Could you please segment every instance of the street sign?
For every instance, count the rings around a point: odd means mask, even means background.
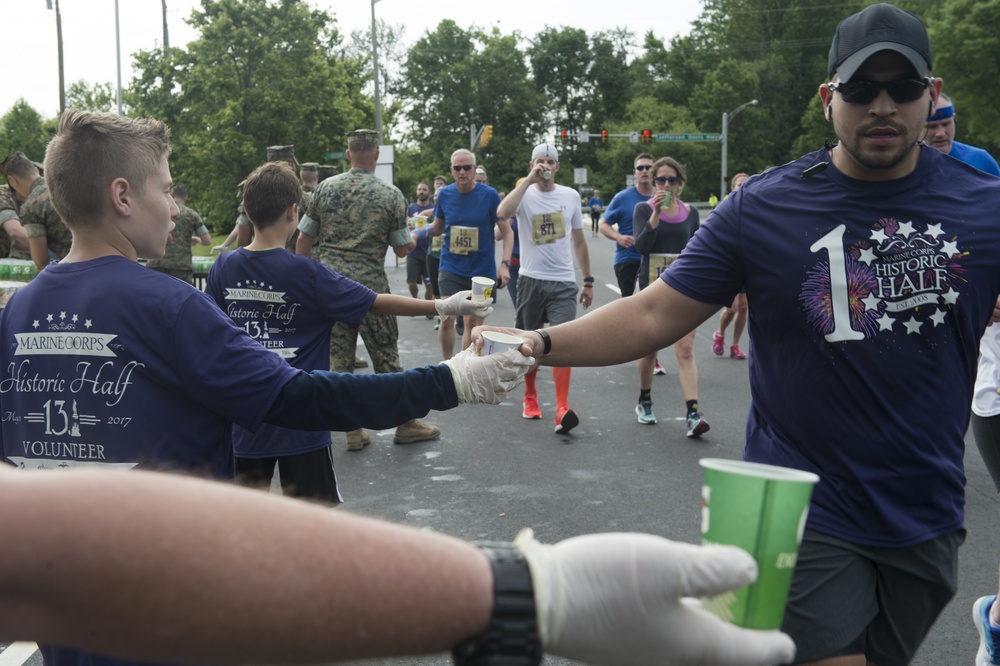
[[[721,133],[670,133],[668,134],[658,134],[654,135],[655,141],[660,142],[691,141],[710,142],[721,141]]]
[[[329,151],[325,153],[325,160],[342,159],[346,159],[346,152],[329,152]]]
[[[579,142],[589,142],[591,136],[589,132],[585,131],[580,131],[576,133],[576,137]]]
[[[581,185],[587,183],[588,173],[587,168],[574,168],[574,184]]]
[[[628,138],[631,143],[639,143],[639,132],[636,130],[634,130],[629,133]]]

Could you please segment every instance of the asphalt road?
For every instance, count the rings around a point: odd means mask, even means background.
[[[467,407],[430,415],[427,420],[443,428],[441,440],[404,446],[392,445],[392,431],[373,433],[373,444],[358,454],[344,451],[343,435],[334,435],[335,463],[348,510],[472,539],[512,539],[522,527],[532,527],[541,541],[552,542],[578,534],[607,531],[642,531],[691,542],[700,540],[700,457],[739,458],[749,397],[746,363],[712,355],[711,339],[715,318],[699,328],[695,349],[699,369],[701,408],[713,429],[699,440],[685,437],[684,408],[672,349],[659,355],[669,374],[654,378],[654,410],[660,422],[654,426],[638,425],[633,411],[638,395],[635,364],[573,370],[571,403],[581,416],[581,425],[567,436],[553,433],[554,401],[552,377],[546,368],[539,372],[539,392],[544,418],[529,422],[520,416],[520,392],[503,405]],[[959,593],[939,619],[913,662],[916,666],[972,664],[979,639],[969,618],[971,606],[976,597],[996,591],[1000,538],[994,531],[1000,503],[970,436],[966,460],[968,475],[967,540],[960,552]],[[440,352],[432,322],[423,318],[400,318],[400,352],[407,368],[440,361]],[[612,243],[586,231],[597,285],[595,307],[613,300]],[[450,665],[447,654],[429,657],[355,662],[372,665]],[[491,323],[513,324],[513,312],[507,293],[502,290]],[[387,267],[393,292],[406,294],[404,267]],[[39,657],[6,661],[0,651],[0,665],[41,663]],[[621,344],[628,345],[628,322],[622,322]],[[547,664],[571,664],[575,662],[548,657]]]

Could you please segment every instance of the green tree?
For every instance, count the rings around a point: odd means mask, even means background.
[[[172,170],[175,179],[192,184],[192,203],[216,231],[228,230],[235,219],[237,184],[264,159],[267,145],[294,144],[299,161],[324,161],[326,150],[342,150],[344,133],[359,126],[373,113],[370,99],[362,95],[358,64],[343,57],[342,40],[329,13],[313,10],[302,0],[202,0],[201,8],[193,10],[187,22],[199,31],[199,37],[185,48],[141,53],[137,59],[140,71],[132,86],[136,113],[158,115],[172,126],[174,143]]]
[[[402,46],[404,30],[403,26],[393,25],[379,19],[376,23],[376,35],[379,70],[380,103],[383,126],[383,143],[392,143],[392,137],[398,133],[397,126],[401,106],[392,96],[389,91],[398,87],[398,80],[401,74],[405,51]],[[370,30],[353,30],[341,53],[344,59],[356,65],[353,74],[356,79],[363,82],[365,94],[370,94],[374,100],[373,68],[371,62],[371,34]],[[366,118],[364,122],[367,127],[375,128],[373,107],[370,119]]]
[[[45,148],[51,134],[45,130],[42,116],[21,97],[0,119],[0,155],[4,156],[15,151],[21,151],[31,159],[37,161],[43,161]]]
[[[391,90],[401,105],[404,144],[408,168],[402,172],[398,185],[409,194],[421,178],[430,181],[436,174],[447,173],[451,154],[456,148],[470,148],[471,128],[493,124],[493,140],[477,159],[489,169],[491,183],[499,189],[509,189],[516,178],[526,173],[531,146],[541,137],[546,122],[539,112],[545,102],[531,84],[524,54],[519,47],[520,36],[516,33],[505,35],[494,29],[489,33],[461,29],[452,20],[443,20],[434,31],[425,33],[410,49],[403,65],[403,74]]]
[[[591,60],[588,75],[590,96],[587,104],[593,127],[603,126],[613,121],[620,121],[624,118],[627,107],[632,97],[631,75],[629,63],[629,51],[634,45],[634,36],[627,30],[619,29],[611,31],[599,32],[592,37],[590,46]]]
[[[940,8],[941,18],[929,20],[928,26],[935,54],[934,72],[944,80],[943,90],[955,101],[958,120],[956,136],[959,140],[987,149],[995,156],[1000,155],[1000,141],[996,129],[1000,123],[1000,95],[996,83],[1000,75],[1000,0],[951,0],[942,4]]]
[[[703,131],[721,131],[721,115],[752,99],[758,99],[759,105],[745,109],[738,118],[740,141],[730,140],[730,172],[736,169],[757,171],[787,161],[800,134],[802,121],[819,85],[827,78],[826,66],[830,41],[838,21],[864,6],[860,1],[845,5],[831,5],[812,0],[706,0],[702,14],[688,38],[676,40],[668,61],[672,78],[684,82],[688,90],[693,90],[691,105]],[[670,92],[678,91],[673,86],[663,86]]]
[[[71,84],[66,93],[66,106],[86,111],[99,112],[111,112],[117,110],[117,96],[115,90],[109,82],[91,84],[84,80],[80,80]]]
[[[826,142],[835,143],[836,139],[832,126],[823,114],[822,103],[818,93],[805,110],[800,123],[801,131],[793,144],[792,153],[797,157],[819,149]]]
[[[585,30],[570,27],[558,28],[547,27],[535,36],[527,50],[535,87],[544,96],[545,104],[540,110],[549,124],[555,128],[576,131],[589,131],[597,129],[589,127],[590,113],[589,102],[592,97],[588,92],[594,87],[589,75],[591,60],[590,41]]]

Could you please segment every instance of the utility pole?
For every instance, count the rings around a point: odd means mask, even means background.
[[[377,57],[376,21],[375,14],[375,4],[380,0],[371,0],[371,27],[372,57],[374,80],[374,94],[375,128],[380,146],[383,142],[382,135],[382,121],[380,97],[379,86],[379,75]]]
[[[117,77],[117,108],[119,117],[123,115],[122,84],[121,61],[121,46],[120,31],[119,8],[119,0],[115,0],[115,21],[116,43]]]
[[[162,18],[163,40],[163,47],[165,54],[169,47],[169,39],[167,15],[167,4],[166,0],[161,0],[162,10]]]
[[[60,116],[65,110],[65,92],[64,75],[63,52],[63,44],[61,24],[61,14],[59,8],[59,0],[55,0],[54,7],[56,17],[57,39],[58,71],[59,95],[59,100]],[[53,10],[53,0],[46,0],[48,10]]]
[[[720,199],[724,198],[727,191],[727,172],[728,166],[727,162],[728,154],[728,130],[729,122],[745,108],[748,106],[758,104],[758,100],[754,99],[739,106],[731,112],[724,112],[722,118],[721,147],[721,162]]]

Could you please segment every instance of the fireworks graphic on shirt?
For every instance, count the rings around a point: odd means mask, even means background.
[[[958,301],[958,287],[965,282],[964,253],[959,249],[956,237],[948,238],[941,224],[928,224],[922,232],[916,230],[912,221],[902,222],[893,218],[883,218],[872,226],[869,238],[847,247],[842,254],[816,264],[807,274],[799,295],[809,324],[824,335],[830,334],[838,324],[835,320],[835,293],[846,295],[851,329],[870,339],[885,331],[907,334],[917,334],[943,324],[947,313]],[[837,276],[843,274],[846,284],[833,284]],[[843,267],[831,267],[830,261],[843,261]]]

